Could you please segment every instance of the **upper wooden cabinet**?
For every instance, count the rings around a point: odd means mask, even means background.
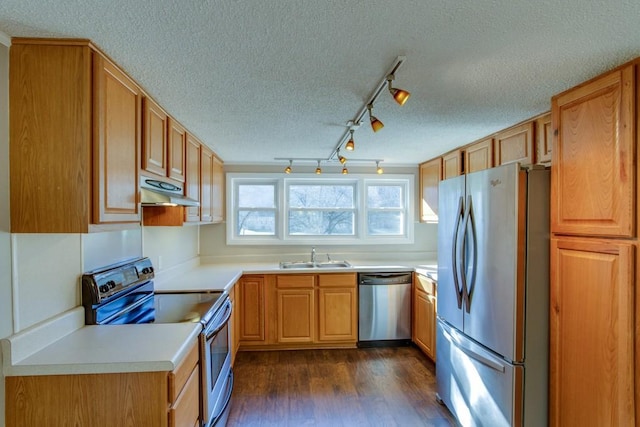
[[[525,123],[509,128],[498,133],[494,136],[495,142],[495,165],[497,166],[518,161],[524,165],[530,165],[534,164],[534,122],[530,121]]]
[[[140,220],[137,186],[141,144],[141,93],[138,87],[86,40],[50,40],[13,38],[10,53],[10,156],[11,174],[10,187],[11,231],[17,233],[80,233],[138,227]]]
[[[223,162],[220,158],[214,155],[213,158],[212,181],[212,222],[221,222],[224,220],[225,206],[225,180]]]
[[[169,116],[168,123],[168,177],[180,182],[185,182],[186,177],[185,173],[186,167],[186,155],[187,133],[184,127],[179,123],[170,117]]]
[[[465,148],[465,164],[464,162],[465,173],[470,173],[486,169],[493,167],[493,138],[487,138],[472,144]]]
[[[195,200],[200,201],[201,187],[201,160],[202,146],[200,142],[191,135],[187,133],[186,152],[186,172],[185,195],[190,198]],[[200,222],[201,207],[198,206],[185,207],[185,221],[190,222]]]
[[[628,65],[552,98],[552,121],[554,128],[552,174],[551,228],[553,233],[603,236],[635,236],[635,179],[636,175],[635,102],[636,91],[634,65]]]
[[[442,179],[442,158],[438,157],[427,162],[420,164],[419,169],[420,198],[419,202],[420,210],[420,222],[437,222],[438,218],[438,192],[439,184]]]
[[[168,116],[165,111],[150,98],[146,96],[143,100],[144,109],[143,114],[144,119],[143,124],[143,139],[142,162],[142,169],[163,177],[167,176],[168,163],[167,158],[168,134]]]
[[[550,113],[535,119],[536,159],[536,163],[541,164],[547,164],[551,162],[552,152],[552,139],[553,134],[551,122],[551,115]]]
[[[443,168],[443,175],[442,180],[447,179],[462,175],[464,172],[464,153],[461,149],[457,149],[442,156]]]
[[[635,271],[634,248],[633,244],[616,240],[606,241],[591,239],[563,237],[551,240],[550,347],[550,425],[555,427],[570,426],[635,426],[634,395],[634,339],[637,335],[634,318]]]
[[[204,222],[213,222],[213,195],[214,185],[213,181],[214,169],[214,156],[213,152],[204,146],[202,148],[200,162],[201,177],[200,196],[201,207],[200,205],[201,221]]]

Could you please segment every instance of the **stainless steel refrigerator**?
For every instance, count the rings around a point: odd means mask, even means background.
[[[437,331],[436,346],[436,369],[438,396],[463,426],[543,426],[548,424],[548,316],[549,294],[549,171],[544,169],[524,170],[514,163],[442,181],[439,188]]]

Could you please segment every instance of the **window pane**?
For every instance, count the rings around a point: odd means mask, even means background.
[[[388,212],[378,211],[368,213],[367,223],[369,235],[392,235],[396,236],[404,234],[402,212]]]
[[[367,188],[367,206],[370,208],[403,208],[403,186],[397,185],[383,185],[379,186],[373,185],[369,185]]]
[[[238,186],[238,206],[242,208],[275,208],[275,186],[271,184],[267,185],[258,185],[242,184]]]
[[[354,187],[350,185],[291,185],[289,188],[289,206],[293,208],[353,208],[354,204]]]
[[[268,235],[272,236],[275,235],[275,211],[256,211],[238,210],[238,217],[236,222],[237,226],[237,235],[241,236],[244,235]]]
[[[351,211],[320,211],[306,210],[304,211],[291,211],[289,214],[289,235],[354,235],[354,213]]]

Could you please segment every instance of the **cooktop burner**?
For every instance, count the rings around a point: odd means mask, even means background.
[[[155,307],[156,323],[163,323],[200,322],[205,326],[222,302],[221,298],[223,291],[200,291],[191,293],[155,293]]]

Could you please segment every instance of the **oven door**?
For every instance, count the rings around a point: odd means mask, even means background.
[[[229,322],[232,312],[232,304],[225,293],[226,299],[207,325],[200,336],[201,343],[202,379],[203,394],[202,399],[202,414],[205,427],[214,426],[218,427],[224,425],[228,411],[233,382],[233,377],[231,368]]]

